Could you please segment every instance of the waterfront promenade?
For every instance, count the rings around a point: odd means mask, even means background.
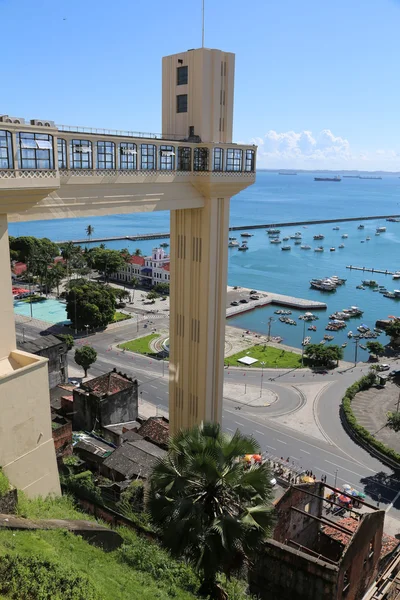
[[[383,215],[367,216],[327,219],[289,222],[284,222],[261,224],[252,225],[234,226],[230,227],[228,231],[236,231],[260,229],[276,227],[305,226],[330,223],[348,222],[394,218],[400,218],[398,214],[392,215]],[[70,241],[75,244],[81,244],[124,240],[131,241],[135,241],[157,239],[166,239],[170,238],[170,232],[154,232],[156,233],[140,234],[128,236],[121,236],[99,237],[90,239],[86,238],[71,240],[56,241],[57,244],[64,244]]]
[[[250,311],[256,308],[266,306],[272,304],[302,310],[326,310],[327,304],[323,302],[299,298],[276,293],[256,290],[260,300],[249,300],[251,289],[235,286],[227,286],[227,300],[228,304],[226,314],[227,318],[235,316],[242,313]],[[240,303],[239,306],[231,306],[230,303],[235,300],[240,302],[241,299],[247,299],[248,303]]]

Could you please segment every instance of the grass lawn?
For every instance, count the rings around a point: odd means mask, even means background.
[[[225,365],[234,366],[245,366],[237,362],[237,360],[245,356],[257,359],[259,362],[253,364],[254,368],[261,368],[261,362],[265,363],[264,368],[294,368],[301,367],[301,355],[278,348],[266,346],[264,350],[264,345],[257,345],[225,358]]]
[[[116,311],[114,317],[113,322],[117,322],[126,320],[131,319],[131,315],[127,315],[118,311]]]
[[[155,333],[137,339],[122,343],[117,347],[133,352],[149,355],[155,355],[155,353],[151,350],[150,346],[150,342],[154,339],[159,337],[159,334],[153,334]]]

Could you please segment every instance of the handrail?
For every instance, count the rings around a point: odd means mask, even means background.
[[[84,133],[100,135],[111,135],[123,137],[130,137],[152,139],[184,141],[186,136],[182,134],[168,134],[144,132],[139,132],[98,128],[81,126],[57,124],[56,127],[60,131],[75,133]]]

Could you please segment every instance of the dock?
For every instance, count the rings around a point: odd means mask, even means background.
[[[228,318],[250,311],[254,309],[270,305],[275,305],[302,310],[325,310],[327,307],[327,303],[305,299],[264,291],[259,291],[256,293],[260,296],[260,300],[249,301],[248,303],[237,306],[231,306],[227,307],[226,316]],[[250,293],[250,289],[240,287],[236,290],[230,286],[228,286],[228,291],[229,299],[234,297],[232,294],[237,291],[238,298],[241,297],[243,292]]]
[[[335,223],[360,221],[380,219],[400,218],[399,214],[395,215],[384,215],[366,216],[328,219],[291,222],[271,223],[256,225],[231,226],[228,231],[240,231],[281,227],[312,225]],[[124,240],[129,241],[138,241],[162,239],[170,239],[170,232],[158,232],[154,233],[122,236],[105,237],[87,238],[72,240],[54,241],[59,245],[68,243],[69,241],[75,244],[83,244]]]
[[[360,271],[365,272],[377,273],[378,274],[393,275],[394,273],[393,271],[387,270],[377,269],[350,265],[345,267],[347,268],[347,269]]]

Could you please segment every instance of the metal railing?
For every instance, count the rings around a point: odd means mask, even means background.
[[[60,131],[75,133],[82,133],[98,135],[109,135],[123,137],[128,137],[139,138],[181,141],[185,141],[186,136],[183,134],[165,134],[159,133],[141,132],[118,130],[99,128],[81,126],[57,124],[56,127]]]

